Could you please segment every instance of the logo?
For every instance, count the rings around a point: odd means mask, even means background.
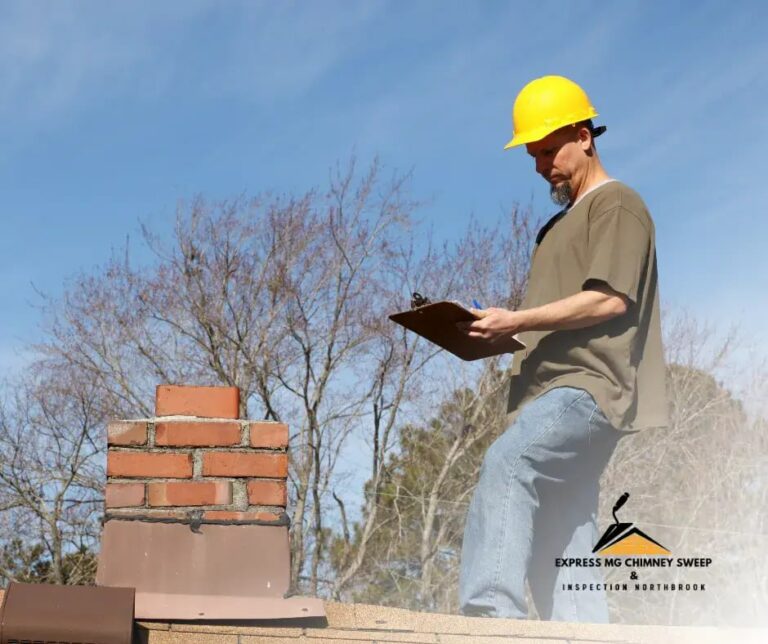
[[[588,575],[584,581],[579,583],[567,582],[562,584],[563,591],[702,591],[706,590],[706,584],[698,579],[694,581],[682,578],[676,573],[674,581],[664,580],[666,569],[675,568],[692,570],[707,568],[713,563],[712,557],[672,557],[672,551],[632,523],[618,521],[617,512],[625,505],[630,495],[625,491],[614,504],[613,511],[614,524],[609,525],[592,550],[593,557],[556,557],[555,568],[608,568],[615,581],[605,583],[600,580],[600,576]],[[628,576],[622,580],[623,574],[625,570]]]
[[[626,502],[629,498],[629,493],[625,492],[616,502],[612,511],[614,523],[608,527],[593,549],[592,553],[604,556],[628,555],[665,556],[671,555],[671,551],[631,523],[623,523],[618,520],[616,513]]]

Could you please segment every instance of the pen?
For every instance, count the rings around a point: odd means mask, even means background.
[[[473,299],[472,302],[473,307],[476,309],[481,309],[483,308],[479,302],[475,299]]]

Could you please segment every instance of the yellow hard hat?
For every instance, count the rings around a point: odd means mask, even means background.
[[[550,75],[533,80],[522,89],[515,100],[512,113],[513,127],[513,138],[505,147],[505,149],[539,140],[561,127],[590,119],[598,115],[584,90],[576,83],[562,76]]]

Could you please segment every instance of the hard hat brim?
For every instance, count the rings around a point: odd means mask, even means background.
[[[572,125],[595,117],[600,115],[593,109],[588,110],[590,111],[563,120],[567,122],[561,122],[532,129],[516,135],[504,146],[504,150],[522,145],[538,141],[544,138],[553,132],[568,125]],[[603,133],[601,130],[598,135]]]
[[[529,143],[538,141],[544,138],[553,132],[569,124],[559,125],[552,127],[544,127],[522,133],[513,137],[506,145],[503,149],[508,149]]]

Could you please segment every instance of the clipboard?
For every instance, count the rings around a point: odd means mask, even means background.
[[[526,347],[515,335],[492,343],[482,338],[470,338],[456,327],[456,322],[469,322],[480,318],[455,301],[440,301],[390,315],[389,319],[414,332],[453,354],[466,361],[470,361],[513,352]]]

